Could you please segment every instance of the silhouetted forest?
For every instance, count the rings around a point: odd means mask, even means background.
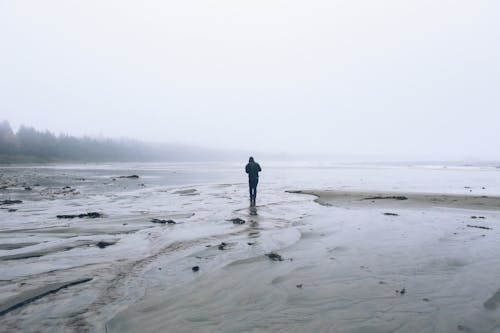
[[[231,159],[232,153],[173,144],[150,144],[135,140],[98,139],[89,137],[83,137],[79,138],[67,135],[56,135],[48,131],[40,131],[30,127],[22,126],[15,133],[7,121],[2,121],[0,125],[0,163],[47,162],[123,162],[142,161],[146,162],[161,161],[206,161]]]

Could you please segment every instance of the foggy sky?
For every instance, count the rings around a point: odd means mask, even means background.
[[[358,1],[354,0],[302,1],[289,0],[117,1],[90,0],[30,1],[0,0],[0,120],[7,119],[15,128],[23,124],[67,134],[135,138],[148,141],[179,142],[210,147],[260,151],[377,157],[453,159],[499,159],[500,144],[500,2],[479,0]]]

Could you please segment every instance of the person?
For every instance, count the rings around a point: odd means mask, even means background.
[[[250,200],[250,204],[254,207],[256,203],[257,187],[259,178],[259,174],[262,170],[259,164],[255,162],[253,157],[250,157],[249,160],[248,164],[246,166],[245,170],[249,177],[249,184]]]

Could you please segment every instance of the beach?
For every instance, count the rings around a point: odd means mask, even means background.
[[[278,163],[263,165],[256,207],[249,207],[246,179],[240,165],[198,164],[151,164],[65,165],[1,168],[0,243],[0,325],[3,331],[47,332],[55,330],[69,332],[387,332],[500,332],[500,241],[500,169],[489,167],[350,165],[310,163],[293,165]]]

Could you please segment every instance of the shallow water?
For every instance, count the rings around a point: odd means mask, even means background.
[[[372,209],[326,208],[315,204],[311,196],[286,193],[286,190],[309,189],[367,190],[485,195],[500,195],[500,170],[495,168],[409,167],[310,164],[261,163],[263,167],[256,209],[249,208],[246,180],[241,165],[199,164],[108,164],[13,167],[0,169],[0,200],[22,200],[22,204],[0,205],[0,301],[51,284],[91,277],[93,281],[59,291],[0,317],[0,323],[10,330],[45,331],[61,326],[68,331],[81,330],[102,331],[109,320],[108,330],[137,329],[126,309],[136,303],[144,314],[136,319],[140,323],[148,322],[143,331],[171,328],[175,331],[321,331],[385,331],[405,328],[431,331],[438,326],[435,319],[454,315],[465,308],[456,305],[470,301],[471,287],[464,293],[428,291],[436,300],[457,299],[453,302],[413,305],[407,298],[395,298],[391,289],[449,280],[449,272],[466,267],[485,269],[480,257],[469,253],[465,259],[453,253],[461,242],[473,242],[492,262],[497,246],[483,240],[497,235],[495,228],[484,238],[482,230],[464,232],[463,239],[447,235],[464,224],[471,211],[432,209],[424,224],[419,224],[425,211],[411,210],[398,221],[404,224],[386,225],[393,220]],[[443,252],[430,260],[420,260],[420,246],[438,241],[426,233],[430,230],[445,238],[428,253]],[[101,212],[105,217],[94,219],[58,219],[56,215],[94,212]],[[278,250],[288,260],[271,263],[263,254]],[[480,310],[470,309],[469,317],[485,316],[480,303],[485,294],[475,299]],[[419,274],[430,276],[422,282],[412,278],[416,267],[425,267]],[[492,284],[485,293],[493,296],[499,287],[485,277],[481,283]],[[374,220],[369,233],[353,236],[354,227],[363,229]],[[176,224],[159,225],[151,222],[151,218],[172,219]],[[406,251],[407,256],[394,254],[387,242]],[[228,220],[237,217],[247,222],[236,226]],[[457,308],[434,313],[438,307],[451,305]],[[487,220],[490,225],[499,217],[490,211]],[[105,249],[96,246],[101,240],[110,243]],[[138,179],[116,178],[133,174],[140,175]],[[200,266],[200,271],[193,274],[192,266]],[[480,276],[471,273],[468,283]],[[222,241],[226,243],[223,251],[217,247]],[[496,325],[495,320],[487,319],[488,325]],[[415,301],[425,293],[423,286]]]

